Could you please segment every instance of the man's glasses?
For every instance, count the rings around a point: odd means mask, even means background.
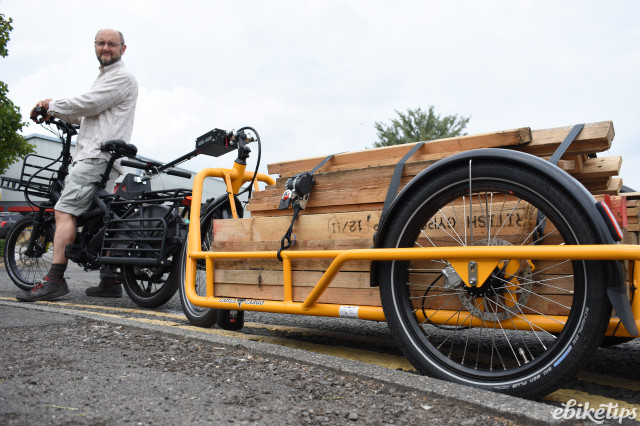
[[[95,41],[94,44],[99,47],[103,47],[106,45],[111,48],[114,48],[122,44],[122,43],[109,42],[101,41]]]

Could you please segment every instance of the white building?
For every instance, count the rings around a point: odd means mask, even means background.
[[[35,154],[40,157],[32,156],[29,162],[39,165],[45,165],[50,163],[60,155],[62,147],[61,141],[56,137],[34,134],[25,137],[29,143],[35,146]],[[25,199],[24,193],[0,187],[0,211],[16,211],[21,212],[32,211]],[[152,180],[152,190],[183,188],[191,189],[196,172],[177,167],[177,170],[191,173],[193,177],[189,179],[163,174]],[[206,200],[226,193],[226,187],[221,179],[207,178],[205,181],[202,199]],[[24,161],[20,160],[10,166],[3,176],[9,178],[20,179],[22,174]],[[125,167],[126,172],[140,175],[140,170]],[[59,163],[53,166],[57,169]],[[72,153],[76,149],[72,146]]]

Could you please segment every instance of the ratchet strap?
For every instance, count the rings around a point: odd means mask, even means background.
[[[305,206],[312,187],[314,183],[313,174],[318,170],[326,163],[334,157],[334,153],[325,158],[309,172],[304,172],[294,176],[287,181],[287,187],[290,180],[302,175],[303,175],[309,184],[308,194],[296,194],[296,196],[293,200],[294,212],[291,223],[287,231],[281,240],[281,246],[278,250],[277,255],[278,260],[282,261],[281,252],[291,247],[295,243],[296,237],[294,233],[292,238],[292,233],[294,224],[299,214],[300,210],[304,209]],[[284,204],[281,203],[281,209]],[[287,207],[290,203],[286,203]]]

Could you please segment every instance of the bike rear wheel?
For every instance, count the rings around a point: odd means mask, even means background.
[[[31,290],[37,281],[41,280],[49,270],[53,260],[53,239],[55,231],[52,215],[45,213],[40,229],[36,230],[37,236],[34,241],[33,251],[27,255],[27,248],[34,232],[34,215],[27,216],[17,221],[5,241],[4,256],[5,266],[9,276],[16,286],[27,291]]]
[[[536,398],[551,392],[574,375],[598,347],[610,318],[611,308],[606,293],[606,269],[603,262],[583,261],[540,261],[533,259],[502,259],[485,280],[476,286],[464,282],[455,267],[444,258],[430,261],[387,261],[381,267],[381,297],[386,319],[401,349],[418,371],[437,378],[523,397]],[[542,174],[508,163],[495,160],[450,168],[419,187],[399,205],[389,231],[384,238],[384,247],[420,247],[570,244],[594,244],[596,238],[585,213],[576,207],[567,191]]]
[[[179,269],[182,262],[182,251],[178,250],[171,258],[172,263],[170,269],[163,267],[146,267],[134,265],[123,265],[122,270],[123,284],[126,292],[133,302],[142,307],[151,308],[159,307],[169,301],[175,294],[178,289],[180,272]]]

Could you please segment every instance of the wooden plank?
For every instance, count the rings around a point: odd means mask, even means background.
[[[214,274],[214,288],[218,283],[233,284],[252,285],[257,287],[262,286],[283,286],[283,272],[275,270],[236,270],[216,268]],[[369,272],[339,272],[332,283],[331,287],[356,289],[361,288],[367,289],[370,288]],[[322,276],[324,271],[294,271],[292,274],[293,287],[311,287],[315,286]]]
[[[345,305],[374,306],[381,306],[379,291],[378,287],[373,287],[356,289],[346,288],[338,288],[328,287],[319,300],[319,303],[329,303]],[[216,297],[223,297],[242,298],[264,300],[283,300],[283,295],[284,291],[282,286],[268,286],[264,285],[260,287],[249,285],[219,283],[214,286],[214,293]],[[293,299],[297,302],[302,302],[308,295],[311,291],[311,287],[293,287]]]
[[[599,193],[611,195],[617,195],[621,192],[623,184],[622,178],[612,178],[609,183],[606,189],[593,193]]]
[[[357,212],[305,215],[300,216],[294,224],[293,231],[298,242],[325,240],[359,240],[372,241],[380,219],[381,211],[361,211]],[[257,216],[243,219],[213,221],[213,238],[216,249],[222,249],[221,244],[229,251],[233,251],[233,243],[252,242],[279,242],[291,224],[291,216],[268,217]],[[451,245],[451,236],[446,229],[452,229],[461,234],[465,233],[468,228],[473,228],[476,236],[480,236],[487,227],[487,219],[482,203],[475,203],[474,212],[468,219],[469,211],[464,216],[464,224],[461,214],[470,207],[460,204],[443,207],[426,226],[426,231],[431,239],[445,238]],[[535,226],[535,211],[526,203],[518,203],[512,196],[503,200],[503,196],[496,194],[492,200],[496,207],[490,218],[495,232],[499,227],[502,236],[515,235],[530,232],[529,228]],[[550,223],[546,232],[552,229]],[[277,249],[280,245],[271,245]]]
[[[340,211],[371,210],[380,209],[386,197],[394,166],[382,166],[380,167],[319,173],[315,175],[316,181],[304,214],[319,213],[325,213],[331,211]],[[591,193],[617,194],[621,187],[621,181],[609,179],[619,174],[622,158],[615,156],[588,159],[583,163],[581,171],[572,173]],[[289,210],[279,211],[278,208],[286,180],[285,178],[278,178],[277,184],[253,196],[247,208],[252,214],[264,216],[285,216],[291,214]],[[417,174],[433,162],[427,161],[406,164],[399,187],[399,191]],[[570,170],[574,163],[564,160],[559,163],[566,170]]]
[[[586,154],[579,154],[570,156],[565,160],[559,160],[559,166],[565,170],[570,173],[578,173],[582,171],[585,162],[588,158]]]
[[[365,239],[372,241],[373,235],[377,228],[381,213],[380,211],[365,211],[359,212],[299,216],[292,229],[298,241],[327,240],[337,239],[342,240],[360,240]],[[255,217],[233,220],[218,220],[213,222],[213,236],[215,242],[222,241],[229,243],[237,242],[272,241],[280,241],[291,224],[291,217],[283,216],[279,217]]]
[[[527,128],[517,129],[510,131],[498,132],[432,141],[428,142],[412,157],[410,161],[438,160],[454,153],[482,147],[507,147],[530,153],[539,156],[552,155],[574,126],[567,126],[557,128],[530,131],[531,139],[527,142]],[[324,172],[349,168],[357,168],[376,167],[396,164],[415,144],[402,145],[351,152],[336,155],[320,170]],[[569,146],[564,158],[568,158],[577,155],[604,151],[610,148],[615,133],[611,121],[586,124],[574,142]],[[298,172],[310,170],[322,161],[325,157],[314,157],[305,159],[282,162],[268,165],[269,173],[289,176]]]
[[[628,192],[624,194],[627,199],[627,200],[631,201],[632,200],[640,200],[640,192]]]
[[[567,158],[573,155],[601,152],[609,149],[615,134],[612,121],[603,121],[605,122],[590,123],[586,124],[574,141],[568,148],[563,158]],[[557,128],[538,130],[532,131],[532,141],[528,144],[512,148],[523,151],[539,156],[552,155],[560,144],[573,128],[575,126],[567,126]]]
[[[432,156],[436,154],[446,154],[484,147],[495,147],[510,146],[531,142],[531,128],[522,128],[517,129],[443,139],[426,142],[414,155],[413,160],[418,161],[424,156]],[[399,160],[417,144],[413,143],[344,153],[335,155],[321,170],[325,172],[356,163],[366,163],[373,167],[394,164]],[[268,174],[290,175],[303,171],[311,170],[325,158],[323,156],[305,159],[268,164]]]
[[[335,213],[342,213],[373,210],[381,211],[383,207],[383,202],[378,203],[347,204],[336,206],[326,206],[308,207],[299,213],[302,215]],[[284,210],[275,209],[271,210],[267,209],[262,210],[250,210],[251,204],[248,205],[249,209],[253,217],[292,216],[292,209]]]
[[[337,288],[329,287],[319,299],[319,303],[329,303],[345,305],[381,306],[379,292],[377,287],[355,289],[351,288]],[[250,285],[219,283],[215,285],[215,296],[264,300],[282,300],[284,291],[281,286],[262,285],[261,287]],[[533,293],[523,308],[523,313],[544,313],[548,315],[566,315],[568,311],[564,306],[571,306],[571,296],[560,295],[552,296],[546,295],[539,297]],[[293,298],[295,302],[302,302],[311,291],[311,287],[293,287]],[[456,309],[461,305],[456,296],[444,309]],[[429,307],[442,307],[442,303],[434,302]]]
[[[591,158],[585,161],[582,168],[579,172],[572,172],[566,169],[573,176],[578,180],[587,179],[591,179],[601,177],[606,177],[617,176],[620,174],[620,170],[622,163],[622,157],[618,156],[605,157]]]

